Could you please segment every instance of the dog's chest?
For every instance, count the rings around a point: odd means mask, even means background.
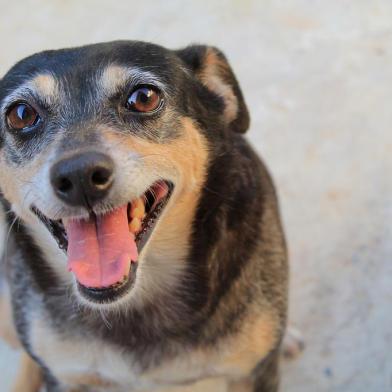
[[[205,354],[195,351],[181,354],[173,359],[160,361],[161,364],[147,370],[143,370],[138,360],[132,353],[124,352],[119,347],[91,338],[65,338],[40,320],[34,322],[31,333],[31,343],[33,351],[43,362],[60,382],[68,387],[76,387],[80,385],[89,385],[93,391],[107,391],[114,392],[127,390],[144,391],[191,382],[202,378],[221,375],[221,369],[214,368],[213,361],[207,361]]]

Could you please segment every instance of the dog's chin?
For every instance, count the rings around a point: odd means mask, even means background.
[[[166,181],[158,181],[150,186],[142,196],[130,202],[126,205],[129,230],[132,235],[139,255],[147,244],[169,201],[173,192],[174,187],[173,183]],[[78,278],[78,274],[75,274],[75,285],[78,296],[83,303],[96,307],[109,305],[120,301],[129,296],[135,286],[137,275],[138,265],[138,261],[130,259],[124,263],[126,270],[121,274],[121,278],[113,284],[96,284],[92,285],[88,284],[88,277],[84,280]],[[78,222],[78,217],[74,217],[57,220],[50,219],[35,206],[31,206],[31,210],[42,222],[56,241],[60,249],[69,254],[69,245],[66,227],[69,220]],[[95,222],[100,219],[105,219],[105,214],[96,215],[90,211],[90,218]],[[116,239],[109,245],[116,247]],[[143,218],[140,217],[140,208],[144,213]],[[159,189],[164,189],[165,192],[159,193]],[[120,206],[123,210],[126,206]],[[138,218],[134,219],[137,214]]]
[[[77,293],[80,298],[81,302],[87,305],[91,305],[101,307],[107,305],[111,305],[119,302],[130,295],[135,285],[138,266],[138,263],[132,261],[128,276],[124,277],[123,281],[111,286],[103,288],[97,288],[87,287],[80,283],[76,279],[76,287]]]

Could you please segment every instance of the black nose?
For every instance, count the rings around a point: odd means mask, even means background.
[[[106,197],[112,185],[113,181],[114,162],[110,157],[102,153],[96,152],[87,152],[77,154],[57,162],[52,168],[50,174],[51,183],[55,192],[58,197],[71,206],[80,206],[91,207],[99,201]]]

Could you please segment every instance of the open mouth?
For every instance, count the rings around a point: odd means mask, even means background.
[[[52,220],[48,218],[33,205],[31,209],[45,225],[57,242],[60,249],[67,253],[68,261],[68,269],[74,273],[80,293],[90,301],[101,303],[109,303],[126,294],[133,286],[136,275],[138,256],[149,239],[161,215],[169,200],[173,190],[173,183],[166,181],[157,181],[143,195],[125,205],[103,215],[96,215],[92,213],[88,219],[76,219]]]

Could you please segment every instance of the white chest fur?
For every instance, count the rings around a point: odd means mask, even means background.
[[[182,349],[177,356],[173,359],[163,361],[160,365],[146,371],[142,371],[137,360],[131,353],[123,351],[119,347],[97,340],[92,333],[84,338],[61,336],[45,322],[45,317],[36,318],[32,323],[30,343],[34,353],[46,364],[56,378],[70,386],[75,386],[81,384],[94,385],[93,390],[109,392],[165,390],[169,387],[184,384],[211,377],[223,377],[229,380],[236,380],[247,377],[259,362],[263,358],[276,346],[278,326],[278,320],[272,312],[265,312],[256,316],[252,316],[239,332],[223,341],[217,346],[200,349]]]
[[[158,389],[165,389],[171,386],[192,382],[203,378],[224,376],[227,370],[215,366],[217,359],[216,355],[207,356],[205,352],[189,352],[174,359],[166,362],[162,365],[146,372],[142,371],[132,355],[123,352],[117,347],[92,339],[65,339],[41,320],[35,320],[32,325],[31,344],[33,351],[50,369],[54,376],[70,387],[74,386],[85,381],[92,381],[96,391],[148,391]]]

